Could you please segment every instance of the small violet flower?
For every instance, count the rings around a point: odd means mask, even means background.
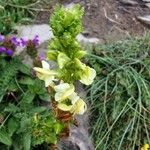
[[[24,48],[27,44],[27,40],[26,40],[22,38],[20,38],[20,43]]]
[[[0,42],[3,42],[5,38],[4,36],[0,34]]]
[[[39,36],[37,34],[32,41],[33,42],[35,46],[39,46]]]
[[[16,46],[14,47],[20,46],[20,43],[18,39],[14,36],[11,38],[11,42]]]
[[[6,53],[8,56],[12,56],[13,55],[13,51],[10,49],[9,48],[6,52]]]
[[[6,49],[5,47],[0,47],[0,53],[5,53]]]
[[[41,52],[38,57],[39,57],[40,61],[42,61],[46,59],[45,54],[42,52]]]

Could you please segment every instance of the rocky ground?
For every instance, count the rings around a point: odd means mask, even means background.
[[[74,3],[80,3],[85,9],[85,14],[83,20],[83,22],[85,30],[83,33],[84,36],[89,37],[95,37],[100,39],[100,41],[106,43],[115,41],[126,38],[130,36],[135,36],[140,35],[140,36],[149,31],[150,27],[150,0],[58,0],[54,0],[56,1],[52,1],[51,9],[51,13],[56,3],[60,1],[63,5],[68,5]],[[49,21],[50,14],[45,12],[43,12],[38,15],[37,19],[37,23],[48,23]]]

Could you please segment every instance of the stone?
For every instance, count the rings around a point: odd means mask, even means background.
[[[33,39],[35,35],[38,35],[40,39],[40,44],[44,43],[46,41],[50,40],[53,36],[52,30],[51,29],[48,24],[42,24],[40,25],[25,25],[16,27],[18,32],[18,37],[20,37],[24,38],[28,40],[29,39]]]
[[[145,2],[150,2],[150,0],[141,0]]]
[[[148,25],[150,25],[150,15],[146,15],[144,16],[138,16],[137,19],[142,22]]]
[[[88,37],[88,38],[81,34],[80,33],[77,37],[77,40],[82,43],[87,43],[96,44],[100,42],[101,41],[97,38],[93,37]]]
[[[150,8],[150,3],[146,3],[145,6],[148,6],[146,7]]]
[[[131,5],[138,5],[138,2],[137,2],[133,0],[120,0],[120,2],[124,3],[122,4]]]

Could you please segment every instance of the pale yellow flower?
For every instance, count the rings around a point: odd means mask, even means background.
[[[96,76],[96,71],[92,68],[91,68],[88,66],[87,66],[84,64],[78,59],[76,59],[76,62],[79,67],[83,70],[83,72],[80,77],[80,82],[86,85],[88,85],[92,84],[93,81]]]
[[[62,83],[56,86],[54,86],[54,90],[56,91],[55,97],[55,101],[60,102],[66,99],[74,93],[74,86],[67,83]]]
[[[81,99],[79,99],[73,104],[68,105],[64,103],[59,103],[57,107],[62,110],[65,111],[69,111],[75,115],[75,114],[79,114],[80,115],[85,114],[83,113],[87,110],[87,106],[86,103]]]
[[[140,149],[143,150],[149,150],[150,148],[149,144],[144,144],[142,148]]]
[[[74,114],[82,114],[86,111],[87,107],[85,102],[77,95],[78,94],[74,92],[74,86],[67,83],[62,83],[56,86],[54,86],[54,87],[55,92],[56,90],[55,99],[58,103],[57,107],[62,110],[65,111],[69,111]]]
[[[73,106],[71,110],[72,113],[75,114],[80,114],[80,115],[84,114],[87,109],[87,105],[86,104],[82,99],[78,99],[74,105]]]
[[[54,82],[53,82],[55,79],[56,74],[57,76],[57,72],[49,69],[50,66],[49,65],[46,61],[42,61],[42,67],[44,68],[35,67],[33,68],[36,72],[37,77],[41,80],[45,81],[45,87],[52,86],[54,86]]]

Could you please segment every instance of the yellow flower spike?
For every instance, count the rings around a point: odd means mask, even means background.
[[[150,148],[149,144],[144,144],[142,148],[140,149],[143,150],[149,150]]]
[[[70,58],[65,54],[64,53],[60,52],[57,59],[58,63],[60,69],[62,69],[66,63],[70,61]]]
[[[45,87],[52,86],[53,88],[54,84],[53,82],[55,79],[56,74],[57,76],[57,72],[49,69],[50,66],[49,65],[46,61],[42,61],[42,67],[44,68],[35,67],[33,68],[36,72],[37,77],[41,80],[45,81]]]
[[[74,86],[72,85],[67,84],[69,83],[62,83],[56,86],[54,86],[54,90],[56,91],[55,97],[55,101],[58,101],[59,102],[64,100],[70,96],[74,93]]]

